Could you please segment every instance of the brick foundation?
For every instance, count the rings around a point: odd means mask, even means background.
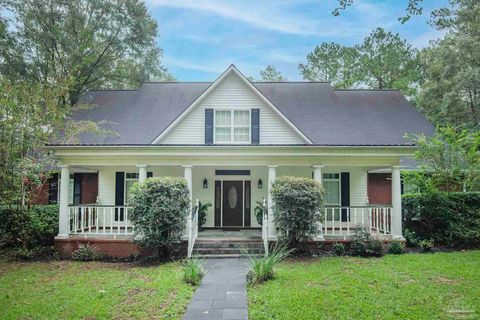
[[[147,256],[155,255],[156,254],[155,250],[144,249],[137,245],[130,239],[100,239],[71,238],[67,239],[55,239],[55,247],[60,257],[65,258],[71,257],[74,251],[78,249],[79,245],[88,243],[97,247],[99,252],[101,252],[111,257]]]

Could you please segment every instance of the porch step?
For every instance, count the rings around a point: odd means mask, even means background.
[[[193,255],[203,258],[220,257],[233,257],[231,258],[244,257],[254,255],[262,255],[264,251],[263,250],[263,243],[260,241],[249,241],[225,239],[210,240],[198,239],[196,240],[193,250]]]

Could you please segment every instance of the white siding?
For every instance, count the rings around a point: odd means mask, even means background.
[[[268,105],[254,92],[248,87],[238,75],[230,74],[194,109],[163,138],[159,143],[168,144],[204,144],[205,140],[205,108],[221,109],[236,108],[260,108],[260,144],[301,144],[305,143],[301,136],[296,132]]]

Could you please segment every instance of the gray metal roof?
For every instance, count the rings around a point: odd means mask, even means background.
[[[412,144],[403,137],[407,133],[432,135],[435,128],[396,90],[333,90],[329,83],[317,82],[254,82],[253,85],[272,103],[301,131],[316,145],[370,145],[375,146]],[[89,92],[80,101],[94,104],[94,108],[75,112],[74,119],[82,120],[109,121],[104,127],[116,131],[119,136],[97,137],[87,133],[80,137],[80,144],[149,144],[193,102],[208,88],[211,82],[159,82],[157,83],[145,83],[137,90],[110,90]]]

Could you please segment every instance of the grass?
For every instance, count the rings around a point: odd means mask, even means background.
[[[480,319],[480,251],[447,253],[390,255],[381,258],[370,258],[335,257],[299,262],[286,261],[278,266],[275,279],[260,285],[250,286],[248,290],[250,319],[469,319]]]
[[[182,281],[182,266],[178,263],[169,263],[158,266],[141,267],[130,264],[120,264],[93,262],[84,263],[80,262],[56,261],[52,262],[12,263],[0,262],[0,313],[2,319],[166,319],[181,319],[195,288]]]

